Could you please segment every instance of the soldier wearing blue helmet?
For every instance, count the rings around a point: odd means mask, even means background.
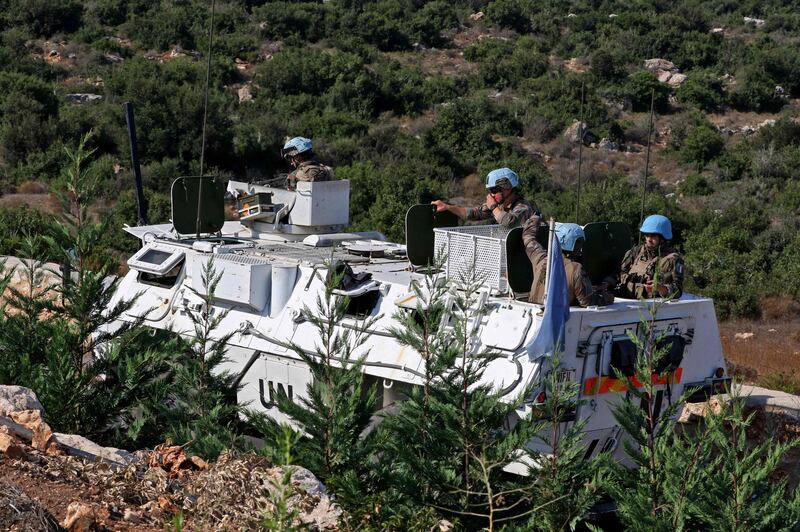
[[[683,279],[685,271],[683,258],[669,243],[673,236],[670,219],[662,215],[655,214],[647,217],[640,227],[644,243],[629,250],[624,257],[621,266],[618,292],[621,297],[632,298],[679,298],[682,294]]]
[[[303,137],[294,137],[286,142],[281,151],[282,157],[287,160],[294,170],[287,176],[287,187],[290,191],[295,189],[297,181],[327,181],[332,179],[332,169],[316,161],[313,155],[313,145],[310,139]]]
[[[486,178],[486,188],[488,193],[485,201],[482,205],[475,207],[463,207],[450,204],[442,200],[436,200],[431,203],[436,206],[436,212],[449,211],[466,220],[488,220],[492,219],[497,223],[509,228],[518,227],[538,211],[535,206],[523,198],[518,189],[519,185],[519,177],[514,171],[508,168],[500,168],[490,171]]]
[[[563,254],[567,285],[568,297],[571,306],[602,306],[613,303],[613,294],[603,291],[595,291],[587,272],[581,262],[585,233],[580,225],[572,223],[555,223],[555,233]],[[541,218],[537,216],[532,216],[523,226],[523,240],[526,251],[533,267],[534,279],[529,296],[529,301],[538,304],[543,304],[546,282],[546,273],[547,253],[536,238]]]

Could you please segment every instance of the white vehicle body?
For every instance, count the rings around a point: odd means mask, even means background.
[[[304,316],[304,309],[315,309],[317,299],[325,290],[326,262],[333,257],[347,262],[355,272],[370,272],[371,280],[349,292],[351,298],[365,298],[369,316],[377,318],[357,356],[366,354],[364,371],[380,390],[379,409],[401,399],[403,386],[420,384],[424,369],[421,355],[398,342],[390,332],[396,312],[411,312],[415,305],[411,282],[423,278],[406,259],[405,246],[375,239],[376,234],[316,234],[303,227],[284,227],[274,219],[270,222],[225,222],[216,235],[199,238],[176,234],[172,224],[131,228],[127,231],[142,239],[143,247],[129,262],[131,268],[119,284],[116,299],[141,294],[127,317],[143,316],[145,325],[190,336],[194,331],[189,315],[199,310],[203,303],[202,267],[212,258],[221,279],[215,293],[214,307],[228,312],[215,333],[221,336],[232,332],[225,369],[236,372],[242,385],[238,400],[279,420],[285,419],[271,400],[279,389],[295,400],[305,395],[311,376],[305,363],[285,344],[292,343],[312,353],[319,341],[316,329]],[[610,366],[616,344],[628,341],[628,333],[639,331],[643,317],[649,317],[647,302],[619,299],[607,307],[571,308],[561,363],[564,377],[580,382],[580,397],[587,400],[576,412],[576,419],[588,418],[585,433],[587,456],[607,451],[623,460],[619,428],[612,415],[612,407],[624,391],[623,383],[615,378]],[[504,355],[491,363],[483,377],[510,402],[551,368],[546,359],[530,356],[526,348],[542,324],[542,307],[498,292],[498,285],[484,287],[476,304],[484,305],[485,315],[473,326],[475,347],[496,350]],[[713,303],[710,299],[684,294],[680,299],[660,302],[656,321],[658,329],[670,336],[681,337],[682,356],[678,369],[658,379],[657,409],[676,399],[688,385],[711,387],[720,382],[725,368]],[[346,220],[331,214],[320,218],[328,230],[338,231]],[[306,200],[317,195],[317,183],[300,183],[297,187]],[[354,315],[337,324],[337,328],[358,327],[362,320]],[[322,208],[338,209],[348,198],[339,194],[337,202],[322,202]],[[526,417],[534,404],[534,396],[517,413]],[[251,193],[259,189],[238,184]]]

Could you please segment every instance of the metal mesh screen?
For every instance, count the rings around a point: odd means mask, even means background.
[[[505,238],[510,229],[497,225],[486,225],[435,229],[435,253],[446,257],[445,267],[448,277],[469,279],[472,271],[484,284],[501,292],[507,291],[507,279],[505,249]]]

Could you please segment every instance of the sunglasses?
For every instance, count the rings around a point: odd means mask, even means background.
[[[501,192],[503,189],[504,188],[497,186],[492,187],[488,188],[489,193],[494,194]]]

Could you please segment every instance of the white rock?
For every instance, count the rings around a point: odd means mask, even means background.
[[[43,413],[43,408],[41,404],[33,391],[25,387],[12,385],[0,385],[0,415],[6,416],[11,413],[28,410],[37,410]]]
[[[645,69],[652,71],[656,71],[663,70],[673,71],[677,70],[673,62],[660,58],[652,58],[644,61],[644,65]]]
[[[672,72],[671,72],[667,70],[660,70],[655,72],[657,78],[659,82],[665,83],[669,82],[670,78],[673,76]]]
[[[251,101],[253,98],[249,84],[244,86],[237,91],[238,98],[240,103],[242,102]]]
[[[757,27],[760,27],[766,24],[766,20],[750,17],[745,16],[744,19],[744,23],[747,24],[753,24]]]
[[[75,455],[92,460],[109,462],[121,465],[126,465],[135,461],[135,456],[127,451],[111,447],[103,447],[95,443],[88,439],[78,435],[55,433],[54,440],[59,444],[66,447],[68,454]]]
[[[739,333],[735,333],[734,338],[734,339],[739,340],[747,340],[753,337],[755,333],[751,332],[741,332]]]
[[[672,74],[667,83],[671,86],[677,87],[683,84],[686,80],[688,78],[687,75],[679,73]]]

